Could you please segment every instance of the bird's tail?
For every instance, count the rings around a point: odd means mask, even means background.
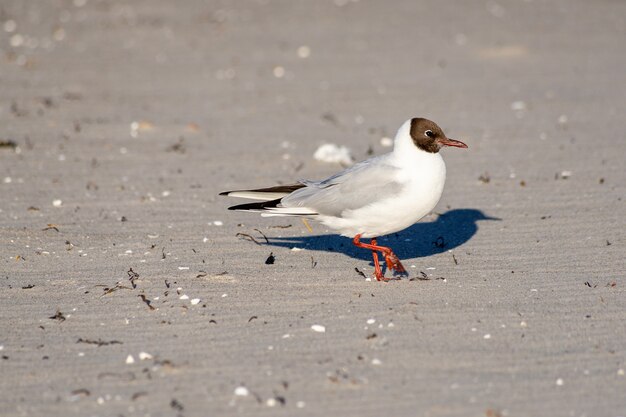
[[[298,183],[296,184],[286,185],[250,190],[238,190],[222,192],[219,195],[243,198],[264,201],[270,201],[282,198],[296,190],[305,187],[305,184]]]
[[[280,204],[282,198],[297,190],[307,186],[304,184],[296,184],[249,190],[241,190],[222,192],[220,195],[258,200],[259,202],[241,204],[229,207],[228,210],[260,212],[264,216],[314,216],[318,214],[314,211],[305,207],[282,207]]]

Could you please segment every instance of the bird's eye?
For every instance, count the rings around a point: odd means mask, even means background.
[[[431,130],[427,130],[424,132],[425,136],[426,136],[430,138],[434,138],[435,135],[434,134]]]

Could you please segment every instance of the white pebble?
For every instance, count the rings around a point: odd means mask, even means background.
[[[12,182],[12,178],[10,177],[5,177],[3,181],[5,182],[3,183],[7,183],[7,184]]]
[[[563,379],[559,378],[556,381],[556,385],[558,386],[562,386],[564,383]]]
[[[200,303],[201,300],[199,298],[195,298],[191,300],[190,299],[190,303],[193,305],[196,305]]]
[[[560,117],[559,115],[558,122],[559,124],[564,125],[568,122],[568,117],[565,115],[561,115]]]
[[[189,267],[179,266],[178,269],[181,270],[188,270],[191,268]]]
[[[511,103],[511,110],[517,111],[521,111],[526,110],[527,107],[525,102],[523,101],[516,101]]]
[[[189,296],[185,294],[182,295],[178,298],[181,300],[185,300],[189,299]]]
[[[139,359],[143,361],[144,360],[148,360],[153,359],[153,356],[150,354],[146,352],[140,352],[138,355]]]
[[[239,396],[248,396],[249,394],[249,390],[244,386],[240,386],[234,389],[234,395]]]
[[[207,241],[210,240],[206,237],[203,238],[203,243],[209,242]]]
[[[560,175],[562,178],[566,179],[572,176],[572,171],[565,170],[561,172]]]
[[[367,320],[367,324],[371,324],[370,325],[375,323],[376,321],[375,319],[371,318]]]
[[[23,36],[19,34],[14,34],[16,35],[11,36],[10,41],[10,45],[13,47],[17,47],[21,46],[24,42],[24,38]]]
[[[382,137],[380,140],[381,147],[382,146],[387,147],[391,147],[393,144],[393,139],[392,139],[388,137]]]
[[[217,221],[213,221],[213,225],[218,226],[222,226],[223,224],[223,222],[219,220],[215,220]]]
[[[527,327],[527,323],[525,321],[521,321],[523,322],[520,322],[520,326],[523,327]]]
[[[171,192],[168,190],[166,190],[161,193],[162,197],[167,197],[171,195]]]
[[[617,375],[620,376],[624,376],[625,374],[625,370],[621,368],[619,370],[618,368]]]
[[[335,144],[324,144],[317,149],[314,154],[314,159],[322,162],[333,163],[339,163],[347,166],[353,164],[354,159],[351,154],[350,150],[344,146],[339,146]]]
[[[284,67],[280,66],[276,66],[273,70],[273,74],[276,78],[280,78],[284,77],[285,73],[285,71]]]
[[[374,360],[373,358],[371,362],[372,364],[373,365],[381,365],[382,363],[380,359],[374,358]]]
[[[486,334],[482,337],[485,339],[490,339],[491,337],[491,335],[490,334]]]
[[[296,402],[296,407],[299,408],[304,408],[306,404],[305,403],[304,401],[300,401]]]
[[[134,357],[130,354],[129,354],[126,359],[125,362],[127,364],[134,364],[135,362],[135,361]]]
[[[311,50],[309,46],[304,45],[299,47],[298,46],[297,53],[298,57],[303,58],[307,58],[310,56]]]
[[[277,404],[277,400],[274,398],[269,398],[268,400],[267,398],[266,405],[269,407],[275,407]]]
[[[59,207],[63,204],[62,200],[58,199],[54,199],[56,200],[53,200],[52,205],[55,207]]]
[[[228,296],[229,295],[225,293],[220,296],[223,298],[224,298]]]
[[[321,325],[313,325],[312,324],[311,329],[316,332],[324,333],[326,330],[325,326]]]

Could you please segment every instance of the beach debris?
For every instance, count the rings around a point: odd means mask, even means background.
[[[312,325],[311,328],[313,331],[321,333],[324,333],[326,330],[325,326],[316,324],[314,325]]]
[[[354,159],[349,148],[344,146],[340,146],[331,143],[322,145],[315,151],[314,155],[314,159],[322,162],[331,163],[338,163],[344,166],[349,166],[354,163]]]

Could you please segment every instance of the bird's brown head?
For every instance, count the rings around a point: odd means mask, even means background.
[[[463,142],[456,140],[447,138],[441,128],[435,123],[427,119],[421,118],[414,118],[411,120],[410,135],[414,143],[418,148],[430,153],[437,153],[443,146],[450,146],[462,148],[467,148],[468,146]]]

